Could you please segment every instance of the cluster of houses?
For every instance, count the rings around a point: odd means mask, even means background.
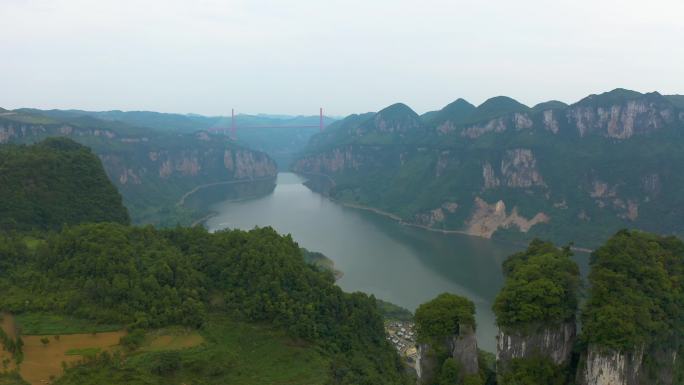
[[[387,339],[397,350],[400,354],[406,358],[409,363],[415,362],[417,355],[415,326],[413,322],[403,321],[391,321],[386,324]]]

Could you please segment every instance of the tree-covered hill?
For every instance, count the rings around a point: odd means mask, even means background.
[[[289,236],[281,236],[269,227],[246,232],[238,230],[210,233],[199,227],[161,230],[108,223],[69,227],[49,236],[32,250],[20,240],[0,235],[0,309],[16,313],[37,312],[61,314],[84,318],[100,323],[125,325],[132,331],[181,324],[191,328],[216,327],[215,316],[228,317],[235,321],[267,325],[283,330],[291,337],[301,339],[318,347],[330,363],[328,369],[329,384],[405,384],[403,368],[395,351],[385,339],[383,321],[374,298],[361,293],[346,293],[334,284],[333,274],[306,263],[300,248]],[[124,369],[114,366],[107,369],[116,372],[124,385],[125,381]],[[200,377],[201,383],[219,383],[208,377]]]
[[[684,167],[684,109],[678,96],[663,96],[656,92],[645,94],[617,88],[611,92],[589,96],[570,106],[553,100],[530,108],[508,97],[495,97],[476,107],[460,99],[441,110],[427,113],[419,118],[406,105],[394,105],[377,113],[353,115],[333,124],[323,133],[314,136],[292,166],[294,171],[314,176],[323,174],[329,187],[325,193],[342,202],[373,207],[400,217],[405,222],[434,229],[459,231],[473,235],[521,240],[539,237],[563,244],[573,241],[579,246],[592,247],[598,245],[620,228],[633,227],[665,234],[684,234],[684,174],[678,171]]]
[[[604,378],[623,378],[625,383],[642,385],[659,384],[684,384],[684,363],[680,358],[684,350],[684,292],[682,285],[684,274],[684,243],[674,236],[663,236],[632,230],[621,230],[591,255],[588,297],[582,313],[582,326],[581,339],[583,350],[578,367],[577,383],[583,385],[605,383]]]
[[[39,230],[58,229],[65,225],[70,225],[88,222],[117,222],[127,224],[129,220],[128,212],[122,204],[122,197],[108,179],[99,158],[86,147],[66,138],[52,138],[33,145],[0,145],[0,228],[6,230]]]

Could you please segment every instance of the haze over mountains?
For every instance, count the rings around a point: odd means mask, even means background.
[[[198,378],[217,384],[244,378],[250,365],[258,362],[257,377],[271,373],[283,384],[301,374],[315,384],[407,384],[416,382],[406,367],[415,367],[418,384],[490,384],[511,385],[540,383],[602,385],[680,384],[684,379],[681,334],[684,245],[678,238],[617,229],[628,227],[668,234],[684,234],[684,97],[616,89],[569,105],[553,100],[530,108],[506,96],[493,97],[477,107],[461,98],[439,110],[420,115],[401,102],[379,111],[350,116],[330,124],[324,132],[308,128],[259,133],[235,142],[222,132],[223,122],[200,116],[134,112],[43,111],[30,109],[0,112],[0,196],[0,263],[0,290],[11,295],[0,298],[0,309],[35,317],[75,316],[85,325],[113,325],[130,333],[119,341],[127,360],[97,353],[92,360],[63,369],[60,384],[98,383],[98,378],[127,375],[111,383],[160,383],[171,377],[179,382]],[[442,294],[416,311],[416,361],[403,361],[388,341],[378,303],[372,295],[343,293],[331,272],[306,260],[312,256],[289,235],[283,237],[270,228],[208,232],[201,227],[166,229],[128,226],[127,208],[134,223],[166,227],[194,221],[205,212],[183,203],[196,192],[232,184],[250,186],[253,196],[273,192],[277,157],[293,159],[292,170],[310,176],[309,187],[345,204],[372,210],[408,224],[432,230],[506,239],[519,243],[538,236],[555,242],[532,241],[526,252],[514,254],[503,263],[504,285],[493,305],[498,329],[497,357],[478,350],[474,302],[464,297]],[[248,341],[262,340],[286,354],[305,354],[310,358],[284,365],[259,359],[226,362],[239,349],[226,325],[234,325]],[[175,325],[206,342],[184,350],[146,351],[154,336]],[[580,306],[582,279],[569,245],[598,248],[591,259],[587,305]],[[2,333],[2,344],[11,348],[10,362],[22,365],[21,338]],[[289,116],[242,117],[250,125],[289,122]],[[286,334],[264,338],[256,325]],[[16,374],[0,374],[0,378],[22,383]],[[249,147],[261,139],[263,152]]]
[[[457,231],[479,236],[523,239],[539,236],[559,242],[574,242],[583,246],[595,246],[619,228],[634,227],[664,233],[681,234],[684,230],[684,199],[680,193],[684,185],[684,178],[679,171],[684,167],[684,98],[680,95],[643,94],[625,89],[616,90],[591,96],[569,105],[554,100],[531,107],[504,96],[494,97],[476,107],[461,98],[439,110],[419,115],[404,104],[394,104],[378,112],[350,116],[330,126],[324,133],[314,136],[293,167],[296,172],[323,176],[333,183],[310,183],[313,187],[342,202],[382,210],[408,223],[444,231]]]
[[[44,111],[23,109],[0,114],[0,143],[33,143],[51,136],[66,136],[90,147],[99,156],[110,179],[120,191],[134,223],[148,223],[166,226],[180,223],[189,224],[206,213],[193,212],[178,204],[184,195],[199,186],[212,184],[274,178],[277,170],[275,161],[263,152],[252,150],[230,140],[222,134],[215,134],[205,129],[209,123],[197,124],[197,130],[188,128],[189,118],[183,115],[170,115],[146,112],[136,113],[86,113],[71,111]],[[101,119],[111,114],[119,117],[123,120]]]

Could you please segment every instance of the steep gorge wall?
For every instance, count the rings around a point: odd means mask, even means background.
[[[460,329],[459,334],[448,337],[440,347],[435,347],[425,343],[418,344],[418,357],[416,363],[416,370],[419,383],[427,385],[435,382],[441,368],[440,368],[435,348],[446,351],[448,356],[452,358],[460,365],[462,371],[461,376],[476,375],[479,373],[478,351],[477,342],[473,328],[463,324]]]
[[[399,217],[405,222],[441,231],[455,231],[488,238],[505,229],[507,238],[517,231],[522,238],[542,237],[562,242],[576,241],[581,246],[592,247],[619,228],[634,227],[660,232],[682,231],[681,211],[676,213],[666,207],[684,207],[677,194],[684,180],[675,170],[684,167],[684,158],[673,152],[663,151],[684,126],[684,113],[659,94],[623,95],[591,96],[571,106],[558,106],[507,113],[477,122],[463,123],[457,119],[426,122],[419,126],[413,115],[406,113],[404,122],[395,114],[389,119],[385,110],[369,117],[361,115],[352,116],[327,132],[313,137],[309,146],[294,163],[292,169],[302,174],[324,174],[334,182],[333,197],[353,204],[372,207]],[[582,223],[587,230],[584,235],[566,231],[568,223]]]
[[[549,357],[555,365],[567,365],[570,361],[574,344],[576,340],[576,326],[574,321],[554,326],[544,326],[537,330],[532,332],[524,331],[511,331],[505,332],[500,329],[497,339],[497,349],[496,354],[499,364],[503,369],[512,359],[520,359],[531,358],[537,356]]]
[[[590,345],[582,357],[577,376],[577,385],[649,385],[653,384],[664,385],[675,385],[681,383],[680,372],[681,360],[676,350],[658,347],[646,349],[642,346],[629,352],[620,352],[609,349],[603,349],[594,345]]]
[[[199,185],[227,181],[275,178],[277,171],[275,162],[263,153],[225,143],[225,138],[211,136],[204,132],[182,135],[143,131],[134,135],[125,134],[112,129],[87,127],[65,124],[26,124],[0,119],[0,144],[10,142],[29,143],[51,136],[67,136],[91,148],[99,156],[110,179],[120,190],[135,221],[137,212],[150,206],[172,205],[186,192]]]

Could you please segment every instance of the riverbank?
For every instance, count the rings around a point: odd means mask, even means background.
[[[185,193],[176,204],[176,206],[183,206],[187,198],[193,194],[205,188],[222,185],[226,185],[237,184],[258,182],[271,181],[275,181],[277,177],[266,177],[262,178],[258,178],[245,180],[237,180],[218,182],[200,185]]]
[[[346,207],[367,211],[389,218],[396,221],[401,225],[411,227],[418,228],[429,231],[444,234],[457,234],[469,236],[486,239],[490,239],[492,238],[480,236],[480,235],[460,230],[449,230],[432,228],[427,226],[413,223],[405,221],[400,217],[394,214],[370,207],[356,204],[348,203],[328,197],[331,201]],[[593,249],[571,246],[570,248],[572,251],[584,253],[593,253]]]
[[[482,236],[482,235],[464,230],[446,229],[439,229],[411,222],[408,221],[395,214],[372,207],[343,201],[333,198],[328,194],[316,190],[307,185],[311,189],[316,192],[320,193],[326,197],[331,201],[346,207],[372,212],[378,215],[391,219],[404,226],[417,228],[437,233],[449,235],[450,234],[454,234],[470,236],[485,239],[491,239],[491,237]],[[297,174],[306,178],[311,176],[327,178],[334,187],[335,183],[334,179],[328,175],[318,173],[316,174]],[[592,253],[594,249],[572,246],[571,250],[576,252],[587,253]]]

